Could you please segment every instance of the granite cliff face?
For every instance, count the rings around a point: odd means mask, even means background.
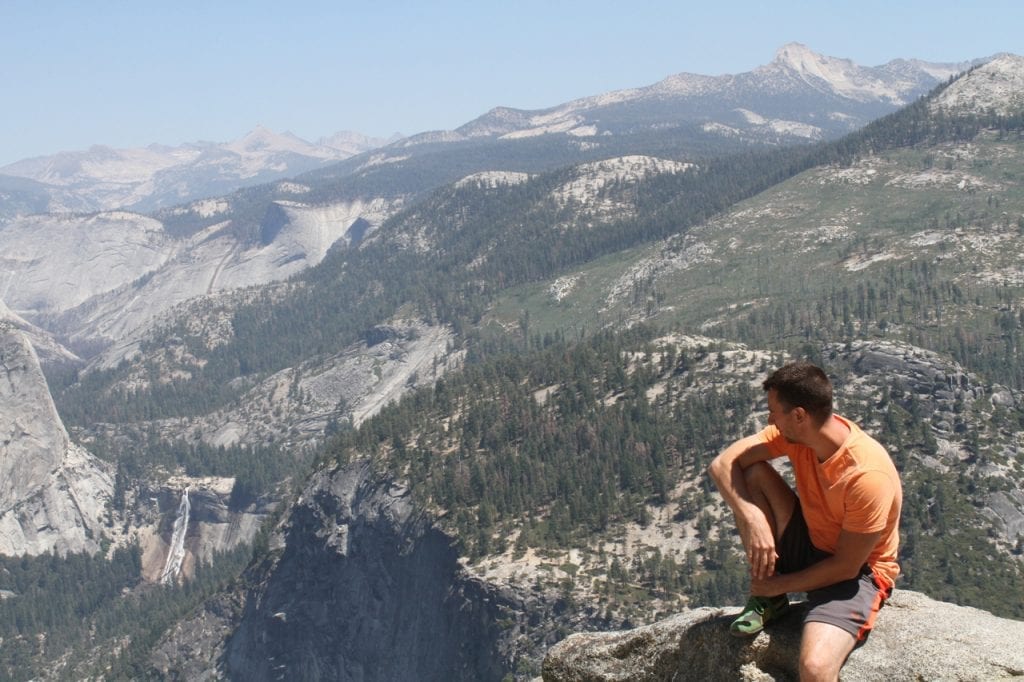
[[[107,526],[108,504],[114,486],[110,468],[70,440],[53,403],[34,350],[23,334],[10,323],[0,321],[0,554],[17,556],[55,551],[59,553],[96,551]]]
[[[9,309],[3,300],[0,300],[0,324],[5,324],[21,332],[29,342],[36,353],[40,362],[44,367],[48,364],[73,365],[83,363],[82,359],[59,343],[51,333],[32,324]]]
[[[684,680],[741,680],[745,682],[796,680],[803,608],[799,608],[751,640],[731,637],[727,626],[740,609],[736,608],[703,608],[681,613],[648,626],[629,631],[572,635],[551,649],[543,664],[544,682],[588,682]],[[966,680],[986,681],[1024,676],[1024,654],[1019,644],[1024,634],[1024,622],[998,618],[981,610],[935,601],[919,593],[897,590],[880,614],[877,625],[865,645],[854,650],[843,669],[843,680]]]

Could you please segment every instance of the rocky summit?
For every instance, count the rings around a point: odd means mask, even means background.
[[[571,635],[550,650],[543,664],[544,682],[636,682],[662,680],[741,680],[747,682],[796,680],[803,605],[751,640],[732,637],[727,627],[740,608],[703,608],[681,613],[653,624],[627,631]],[[984,681],[1024,676],[1024,652],[1019,645],[1024,637],[1024,622],[998,618],[981,610],[935,601],[917,592],[897,590],[879,616],[877,626],[864,645],[854,650],[843,669],[842,678],[848,682],[874,680],[965,680]]]

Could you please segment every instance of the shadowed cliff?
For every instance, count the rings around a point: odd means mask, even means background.
[[[366,467],[353,471],[318,475],[292,513],[285,535],[285,548],[255,598],[248,599],[240,625],[226,645],[226,668],[232,678],[250,680],[289,679],[374,680],[417,679],[423,680],[500,679],[505,672],[495,649],[500,627],[478,584],[458,579],[457,553],[443,534],[430,528],[414,512],[405,490],[374,479]]]

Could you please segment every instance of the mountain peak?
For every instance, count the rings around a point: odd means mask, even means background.
[[[976,114],[995,112],[1002,115],[1019,113],[1024,110],[1024,57],[1010,54],[1001,54],[982,66],[968,73],[954,82],[937,97],[933,106],[953,113]]]
[[[356,133],[346,133],[350,137],[348,144],[326,144],[321,140],[315,143],[307,141],[289,132],[278,133],[262,125],[257,125],[254,129],[242,137],[224,146],[224,148],[241,155],[259,157],[283,153],[290,153],[315,158],[340,160],[383,144],[383,142],[371,141],[363,135],[364,142],[358,143],[354,141]]]
[[[789,67],[798,71],[815,70],[815,64],[823,64],[833,61],[845,61],[852,64],[849,60],[837,60],[833,58],[827,57],[815,52],[805,45],[797,42],[791,42],[782,46],[776,51],[773,63]]]
[[[917,80],[902,73],[893,73],[887,67],[862,67],[848,59],[822,55],[799,43],[788,43],[778,50],[772,63],[766,69],[781,71],[819,90],[824,88],[842,97],[862,102],[887,101],[900,107],[908,102],[906,88]]]
[[[317,145],[334,149],[342,152],[347,156],[351,156],[393,143],[404,137],[401,133],[394,133],[389,139],[373,137],[357,132],[346,130],[336,132],[332,136],[322,137],[316,141]]]
[[[834,85],[838,83],[845,83],[855,79],[864,68],[857,65],[852,60],[826,56],[815,52],[803,44],[793,42],[785,45],[778,49],[771,65],[788,69],[798,73],[804,78],[811,77],[822,79]]]
[[[298,143],[302,145],[311,146],[307,143],[289,134],[279,134],[259,124],[255,128],[242,137],[227,146],[234,151],[260,152],[259,151],[282,149],[291,149]]]

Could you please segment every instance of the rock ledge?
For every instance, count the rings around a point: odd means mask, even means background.
[[[728,624],[740,608],[703,608],[681,613],[653,624],[628,631],[574,634],[552,647],[543,663],[544,682],[607,682],[652,680],[706,680],[711,679],[755,681],[797,680],[797,663],[803,607],[799,607],[753,639],[736,639],[728,633]],[[897,590],[879,616],[878,624],[865,646],[855,649],[843,669],[842,680],[994,680],[1024,676],[1024,622],[1000,618],[981,610],[935,601],[920,593]]]

